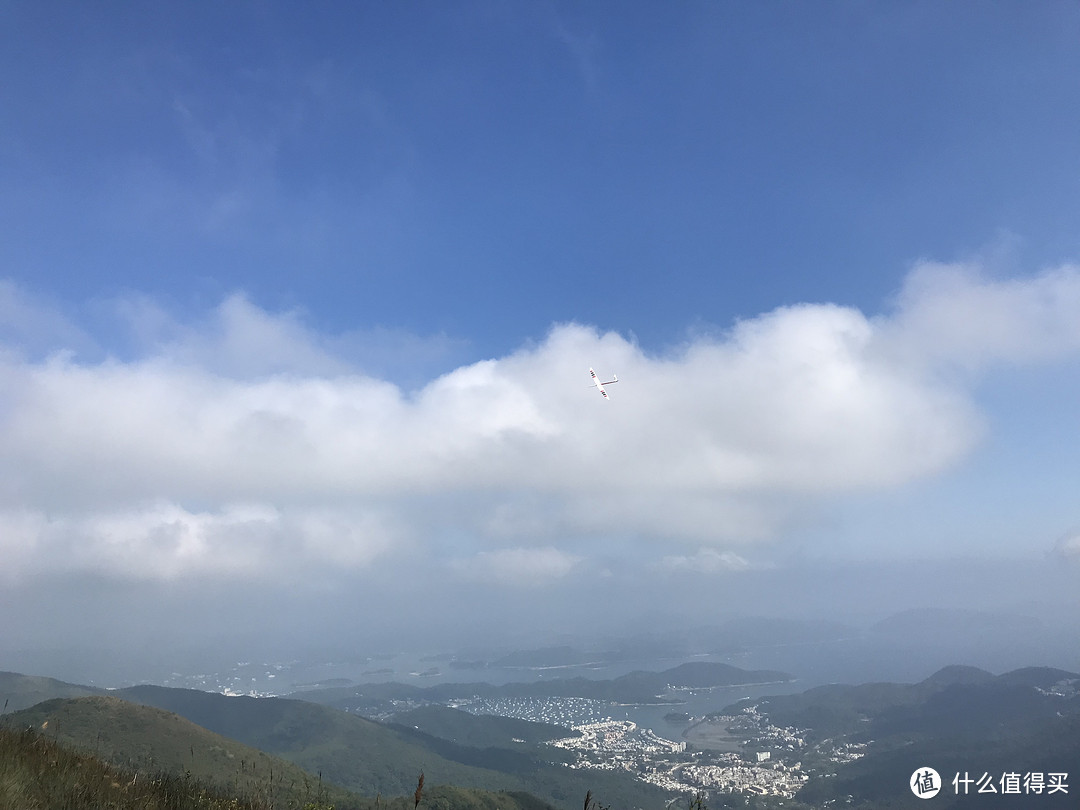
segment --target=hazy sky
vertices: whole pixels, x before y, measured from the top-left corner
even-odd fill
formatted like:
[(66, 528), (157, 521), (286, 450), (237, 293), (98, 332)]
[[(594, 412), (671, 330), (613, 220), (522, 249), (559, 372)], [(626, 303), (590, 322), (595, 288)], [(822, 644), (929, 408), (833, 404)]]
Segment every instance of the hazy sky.
[[(38, 617), (0, 635), (65, 640), (106, 624), (207, 623), (220, 632), (272, 615), (278, 629), (377, 625), (400, 595), (400, 618), (440, 626), (540, 614), (574, 623), (553, 605), (602, 593), (608, 614), (635, 613), (682, 591), (751, 595), (767, 571), (784, 584), (846, 566), (958, 571), (954, 590), (1012, 603), (1040, 594), (1041, 584), (981, 576), (985, 566), (1044, 566), (1066, 592), (1080, 584), (1080, 5), (1073, 3), (232, 3), (50, 4), (0, 3), (0, 602)], [(896, 587), (891, 605), (949, 603), (951, 594)], [(620, 377), (607, 402), (588, 386), (588, 367)], [(874, 590), (844, 593), (849, 607)]]

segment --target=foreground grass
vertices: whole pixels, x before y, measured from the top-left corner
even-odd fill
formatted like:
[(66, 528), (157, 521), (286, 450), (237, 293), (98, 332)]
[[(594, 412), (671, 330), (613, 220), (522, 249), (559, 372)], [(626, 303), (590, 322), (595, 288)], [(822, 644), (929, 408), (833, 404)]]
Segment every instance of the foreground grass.
[(317, 784), (300, 797), (275, 788), (276, 781), (254, 786), (247, 795), (241, 795), (239, 786), (217, 787), (192, 776), (190, 772), (174, 773), (111, 765), (90, 752), (70, 747), (34, 729), (0, 726), (0, 810), (213, 810), (334, 810), (335, 806), (343, 810), (427, 810), (555, 810), (551, 806), (526, 793), (493, 792), (439, 785), (429, 790), (420, 782), (414, 795), (393, 797), (355, 798), (340, 805)]
[(151, 774), (114, 767), (89, 754), (67, 748), (31, 729), (20, 731), (0, 727), (0, 807), (22, 810), (59, 810), (89, 808), (105, 810), (228, 810), (271, 810), (275, 805), (266, 797), (236, 797), (202, 784), (189, 776), (163, 773)]

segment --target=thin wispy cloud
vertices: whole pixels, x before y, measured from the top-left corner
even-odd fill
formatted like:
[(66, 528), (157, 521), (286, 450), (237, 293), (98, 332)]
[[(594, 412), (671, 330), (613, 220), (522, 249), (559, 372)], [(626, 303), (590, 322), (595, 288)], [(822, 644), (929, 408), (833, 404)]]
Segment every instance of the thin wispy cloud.
[(1080, 562), (1080, 532), (1070, 532), (1060, 538), (1054, 547), (1053, 552), (1059, 558), (1072, 563)]
[(456, 574), (464, 579), (512, 589), (542, 587), (569, 574), (582, 561), (579, 556), (549, 546), (540, 548), (510, 548), (480, 552), (470, 558), (456, 559), (451, 566)]

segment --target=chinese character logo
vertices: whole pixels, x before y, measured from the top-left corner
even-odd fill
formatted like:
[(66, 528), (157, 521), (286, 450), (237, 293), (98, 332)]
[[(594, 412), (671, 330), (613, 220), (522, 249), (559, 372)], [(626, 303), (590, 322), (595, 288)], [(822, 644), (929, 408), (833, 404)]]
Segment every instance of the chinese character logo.
[(909, 784), (914, 795), (922, 799), (927, 799), (931, 798), (937, 794), (941, 788), (942, 784), (941, 779), (937, 771), (928, 767), (923, 767), (918, 769), (912, 774)]
[(1022, 775), (1018, 772), (1012, 771), (1004, 772), (998, 780), (987, 771), (979, 778), (974, 780), (966, 770), (962, 775), (958, 771), (951, 782), (957, 795), (968, 795), (971, 791), (971, 786), (976, 784), (978, 793), (1025, 794), (1039, 794), (1068, 793), (1068, 773), (1062, 772), (1047, 773), (1039, 772), (1029, 772)]

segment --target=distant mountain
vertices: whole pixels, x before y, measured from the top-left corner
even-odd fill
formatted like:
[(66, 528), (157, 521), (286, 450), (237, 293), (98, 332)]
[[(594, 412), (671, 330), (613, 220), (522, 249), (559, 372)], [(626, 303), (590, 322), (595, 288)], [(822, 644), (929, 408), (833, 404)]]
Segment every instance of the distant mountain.
[(397, 683), (365, 684), (347, 688), (306, 691), (302, 693), (304, 699), (368, 714), (392, 713), (395, 702), (442, 703), (472, 697), (496, 698), (519, 697), (579, 697), (625, 704), (642, 703), (679, 702), (671, 690), (702, 689), (726, 686), (789, 682), (793, 677), (787, 673), (771, 670), (747, 670), (721, 663), (705, 662), (692, 662), (659, 672), (635, 671), (614, 679), (554, 678), (527, 683), (511, 683), (500, 685), (485, 683), (446, 683), (423, 687)]
[(836, 684), (817, 687), (801, 693), (771, 696), (754, 701), (741, 701), (725, 708), (716, 714), (735, 714), (748, 704), (756, 704), (779, 726), (809, 729), (808, 739), (815, 740), (857, 733), (864, 735), (893, 730), (902, 722), (909, 728), (939, 731), (948, 727), (962, 727), (980, 716), (1000, 718), (1003, 712), (1017, 714), (1016, 723), (1026, 713), (1039, 718), (1058, 709), (1054, 701), (1048, 701), (1036, 687), (1046, 689), (1064, 680), (1080, 678), (1078, 674), (1047, 668), (1028, 668), (996, 676), (973, 667), (948, 666), (916, 684), (872, 683), (857, 685)]
[[(873, 808), (914, 808), (927, 806), (908, 789), (907, 778), (918, 768), (933, 767), (943, 776), (947, 789), (934, 800), (939, 807), (996, 807), (1013, 800), (1009, 807), (1027, 806), (1022, 796), (958, 795), (951, 783), (954, 776), (969, 771), (975, 779), (988, 772), (998, 780), (1007, 772), (1074, 773), (1080, 760), (1080, 674), (1048, 668), (1026, 668), (996, 676), (972, 667), (946, 667), (916, 684), (885, 683), (818, 687), (796, 695), (773, 696), (754, 701), (741, 701), (723, 710), (728, 715), (754, 704), (773, 726), (798, 728), (808, 745), (801, 755), (805, 763), (813, 763), (826, 752), (848, 744), (860, 745), (865, 756), (849, 763), (826, 766), (824, 774), (811, 779), (795, 799), (815, 807), (837, 804), (862, 810)], [(1062, 794), (1029, 796), (1030, 806), (1049, 808), (1075, 807), (1075, 789), (1072, 796)]]
[(520, 649), (483, 660), (464, 660), (455, 656), (445, 656), (451, 668), (555, 669), (587, 666), (591, 664), (613, 664), (646, 665), (664, 661), (682, 660), (698, 654), (728, 654), (732, 652), (787, 645), (821, 643), (860, 636), (864, 630), (838, 622), (808, 619), (788, 619), (750, 616), (729, 619), (719, 624), (691, 626), (679, 621), (662, 633), (644, 632), (627, 636), (616, 636), (580, 645), (564, 644), (528, 649)]
[(46, 677), (25, 675), (11, 672), (0, 672), (0, 704), (5, 712), (12, 712), (32, 706), (45, 700), (56, 698), (69, 698), (108, 694), (106, 690), (93, 687), (72, 684)]
[(926, 691), (932, 691), (952, 685), (959, 684), (981, 684), (994, 680), (995, 676), (991, 673), (976, 667), (956, 665), (951, 665), (941, 669), (921, 682), (920, 686)]

